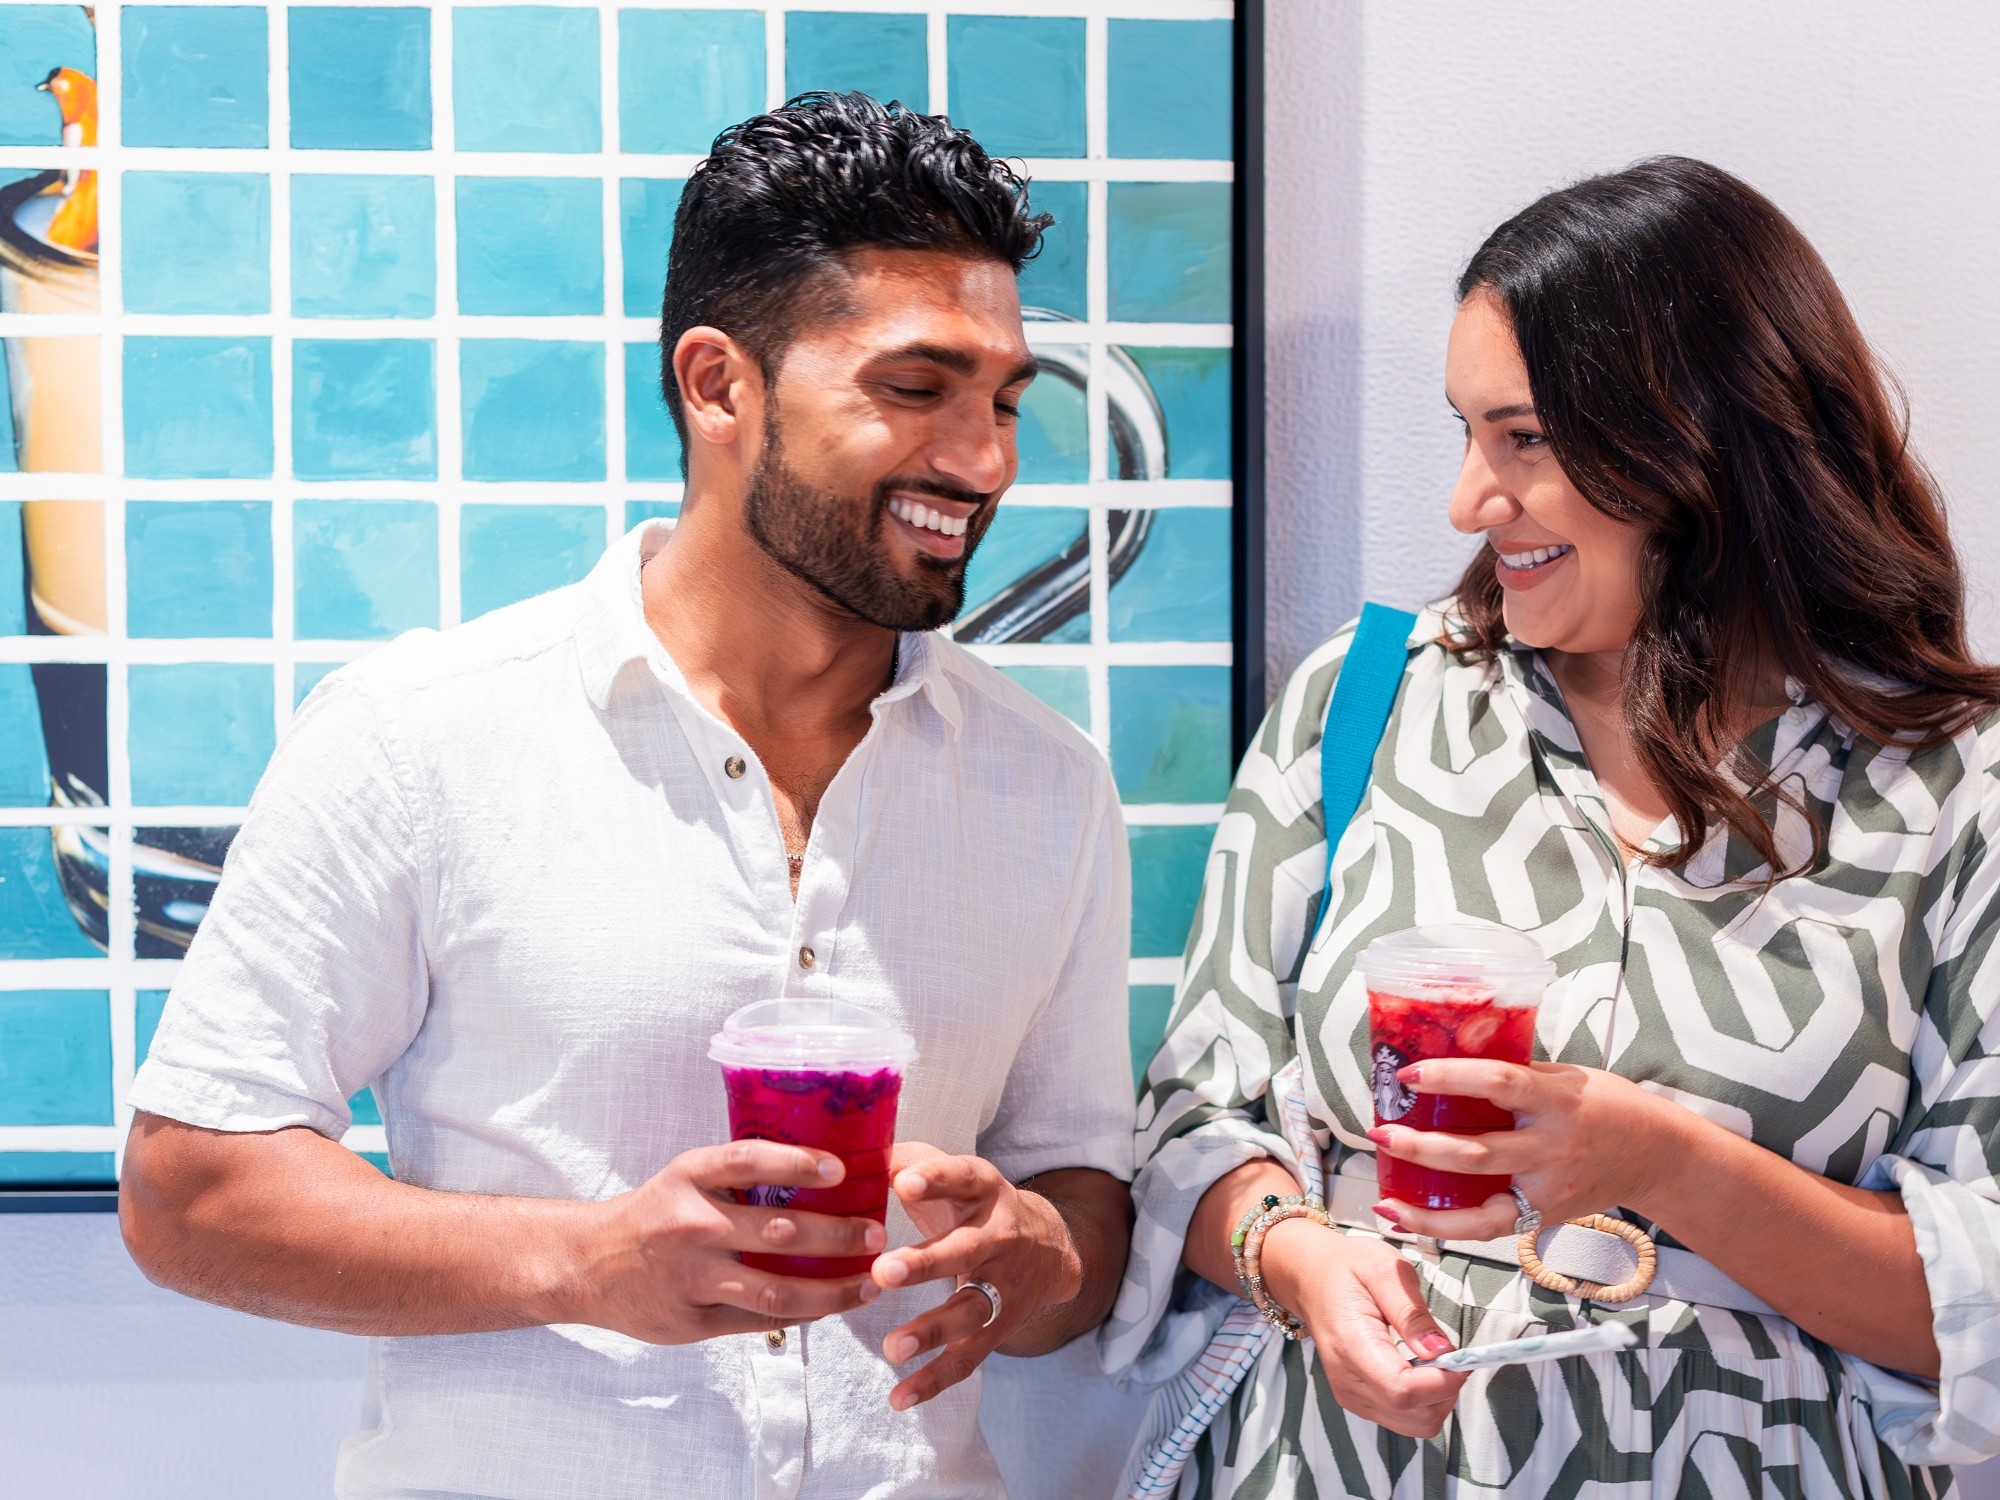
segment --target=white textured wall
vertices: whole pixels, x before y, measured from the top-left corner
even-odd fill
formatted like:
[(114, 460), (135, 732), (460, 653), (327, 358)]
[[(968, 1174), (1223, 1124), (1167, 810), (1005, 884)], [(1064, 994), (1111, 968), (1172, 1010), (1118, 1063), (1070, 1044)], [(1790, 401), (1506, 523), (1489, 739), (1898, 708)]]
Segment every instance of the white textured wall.
[(1269, 188), (1269, 634), (1273, 692), (1304, 651), (1355, 612), (1362, 597), (1412, 605), (1443, 590), (1470, 552), (1444, 518), (1461, 442), (1442, 397), (1442, 359), (1456, 273), (1490, 228), (1549, 188), (1662, 151), (1702, 157), (1746, 177), (1788, 212), (1825, 255), (1869, 335), (1910, 393), (1917, 446), (1943, 482), (1974, 588), (1978, 643), (2000, 657), (2000, 418), (1993, 409), (2000, 382), (2000, 116), (2000, 7), (1974, 0), (1905, 7), (1855, 0), (1681, 0), (1668, 6), (1553, 0), (1511, 7), (1455, 0), (1269, 0), (1267, 67)]

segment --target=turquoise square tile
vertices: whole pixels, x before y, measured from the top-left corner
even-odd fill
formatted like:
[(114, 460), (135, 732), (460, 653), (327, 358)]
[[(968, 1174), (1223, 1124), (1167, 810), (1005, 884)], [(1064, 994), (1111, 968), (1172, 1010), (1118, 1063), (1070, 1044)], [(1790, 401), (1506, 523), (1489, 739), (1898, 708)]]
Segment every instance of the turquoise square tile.
[(1163, 508), (1152, 512), (1142, 547), (1126, 571), (1111, 584), (1107, 604), (1109, 636), (1112, 641), (1184, 641), (1219, 642), (1231, 639), (1231, 512), (1225, 508)]
[(627, 179), (620, 182), (620, 214), (623, 272), (623, 310), (627, 317), (657, 317), (660, 313), (674, 221), (684, 183), (681, 179)]
[(1183, 954), (1198, 903), (1208, 851), (1215, 831), (1212, 826), (1140, 826), (1128, 829), (1133, 887), (1133, 933), (1131, 950), (1134, 957), (1179, 957)]
[(126, 311), (155, 314), (256, 314), (270, 311), (271, 206), (269, 177), (261, 174), (132, 171), (124, 174), (122, 228), (124, 294)]
[(151, 1043), (156, 1032), (169, 994), (169, 990), (139, 990), (135, 998), (135, 1063), (141, 1064), (149, 1057)]
[(965, 609), (968, 613), (988, 603), (1037, 569), (1087, 544), (1087, 511), (1081, 508), (1014, 505), (1002, 503), (968, 564), (965, 577)]
[(128, 475), (150, 478), (267, 478), (273, 470), (271, 341), (262, 337), (182, 337), (127, 335), (123, 347), (123, 401), (125, 464)]
[(130, 501), (124, 510), (128, 632), (138, 638), (269, 638), (272, 634), (273, 579), (271, 505), (262, 501)]
[(472, 505), (461, 509), (461, 593), (463, 618), (468, 619), (581, 579), (595, 563), (605, 547), (605, 515), (602, 507), (578, 505)]
[(104, 990), (32, 990), (0, 991), (0, 1126), (105, 1125), (113, 1123), (109, 994)]
[(293, 7), (289, 13), (291, 144), (294, 149), (425, 150), (431, 147), (430, 10), (416, 7)]
[(456, 149), (471, 152), (500, 151), (587, 153), (601, 150), (599, 14), (596, 10), (564, 6), (455, 7), (452, 18), (453, 123)]
[(352, 1123), (356, 1125), (379, 1125), (383, 1123), (376, 1097), (372, 1089), (363, 1088), (349, 1099)]
[(1046, 366), (1025, 391), (1015, 432), (1019, 467), (1017, 483), (1082, 484), (1089, 476), (1088, 407), (1084, 390)]
[(1226, 20), (1165, 21), (1113, 19), (1107, 23), (1108, 151), (1115, 158), (1177, 158), (1227, 160), (1233, 155), (1232, 96), (1233, 22)]
[(13, 1189), (53, 1187), (64, 1188), (115, 1186), (114, 1153), (108, 1152), (19, 1150), (0, 1152), (0, 1182)]
[(435, 478), (437, 471), (435, 396), (435, 345), (431, 340), (403, 339), (361, 340), (299, 339), (293, 347), (293, 469), (303, 479), (372, 478)]
[(1167, 477), (1178, 479), (1228, 479), (1233, 477), (1230, 408), (1232, 363), (1230, 350), (1202, 348), (1150, 348), (1133, 346), (1123, 350), (1139, 367), (1161, 408), (1167, 436)]
[(1142, 1091), (1147, 1071), (1163, 1040), (1171, 1014), (1175, 992), (1173, 985), (1131, 985), (1129, 993), (1129, 1031), (1134, 1079)]
[(717, 133), (762, 111), (766, 102), (765, 17), (752, 10), (620, 10), (619, 81), (620, 148), (627, 152), (654, 154), (707, 154)]
[(644, 521), (655, 519), (677, 519), (681, 508), (679, 501), (651, 500), (626, 501), (623, 516), (625, 529), (629, 531)]
[(265, 148), (268, 144), (268, 19), (263, 6), (133, 6), (120, 10), (122, 101), (121, 137), (125, 145), (242, 148)]
[(1125, 183), (1110, 184), (1107, 199), (1109, 316), (1114, 320), (1225, 323), (1231, 316), (1231, 186), (1226, 183)]
[(461, 413), (465, 478), (473, 480), (591, 481), (605, 479), (605, 351), (602, 345), (584, 342), (507, 339), (465, 340), (461, 346)]
[(0, 827), (0, 960), (99, 957), (102, 951), (91, 942), (68, 907), (47, 827)]
[(998, 670), (1088, 732), (1090, 723), (1089, 681), (1087, 669), (1073, 666), (1005, 666)]
[(0, 806), (27, 807), (46, 806), (52, 793), (39, 699), (30, 665), (23, 663), (0, 663)]
[(350, 174), (297, 174), (291, 179), (292, 303), (294, 315), (303, 318), (429, 318), (435, 313), (435, 187), (430, 177)]
[(337, 670), (343, 663), (298, 663), (293, 668), (293, 705), (296, 710), (325, 677)]
[[(22, 635), (26, 632), (27, 620), (24, 537), (20, 500), (0, 500), (0, 636)], [(0, 356), (0, 416), (5, 416), (11, 409), (5, 405), (4, 372), (8, 361)]]
[(601, 183), (595, 178), (536, 177), (532, 178), (459, 177), (456, 182), (458, 301), (461, 313), (511, 315), (601, 314), (604, 310), (604, 265)]
[(1231, 669), (1220, 666), (1114, 666), (1110, 668), (1111, 764), (1122, 801), (1139, 804), (1221, 802), (1227, 797), (1231, 770), (1229, 713), (1231, 698)]
[(97, 74), (95, 33), (88, 14), (78, 5), (0, 4), (0, 145), (54, 146), (61, 141), (61, 112), (54, 98), (37, 88), (55, 68), (68, 67), (93, 78)]
[(438, 626), (440, 585), (437, 508), (429, 501), (333, 499), (296, 501), (293, 516), (295, 597), (294, 630), (298, 638), (345, 640), (386, 639), (409, 629)]
[(788, 98), (810, 90), (861, 91), (884, 103), (898, 101), (917, 113), (929, 112), (927, 21), (923, 15), (872, 13), (837, 13), (794, 10), (785, 15), (785, 91)]
[(1087, 318), (1087, 184), (1076, 182), (1035, 182), (1030, 191), (1032, 209), (1053, 214), (1056, 222), (1044, 232), (1038, 254), (1024, 266), (1017, 283), (1023, 308), (1041, 308), (1080, 320)]
[(182, 663), (165, 665), (135, 664), (128, 669), (129, 725), (128, 749), (134, 802), (143, 805), (245, 806), (274, 748), (274, 677), (268, 665), (231, 663)]
[(625, 344), (626, 472), (630, 479), (678, 481), (683, 478), (681, 442), (665, 403), (660, 383), (660, 347), (651, 342)]
[(990, 155), (1004, 157), (1083, 157), (1086, 153), (1084, 61), (1085, 21), (1079, 17), (1029, 17), (954, 15), (947, 18), (949, 113), (955, 124), (971, 132)]

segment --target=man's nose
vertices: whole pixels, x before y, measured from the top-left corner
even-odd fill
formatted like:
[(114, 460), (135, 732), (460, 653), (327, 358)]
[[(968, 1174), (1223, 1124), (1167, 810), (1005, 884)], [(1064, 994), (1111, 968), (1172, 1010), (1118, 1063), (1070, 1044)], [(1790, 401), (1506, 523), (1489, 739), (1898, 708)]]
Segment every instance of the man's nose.
[(931, 462), (938, 473), (964, 489), (986, 495), (1003, 487), (1011, 473), (1016, 459), (1013, 427), (1004, 427), (989, 416), (984, 420), (959, 420), (932, 445)]

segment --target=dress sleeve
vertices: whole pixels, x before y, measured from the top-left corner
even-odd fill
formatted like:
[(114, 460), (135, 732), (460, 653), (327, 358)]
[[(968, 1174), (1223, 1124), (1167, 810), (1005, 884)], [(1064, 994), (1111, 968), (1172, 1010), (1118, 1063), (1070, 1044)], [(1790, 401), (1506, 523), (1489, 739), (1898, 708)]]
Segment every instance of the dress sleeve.
[(1146, 1075), (1138, 1109), (1136, 1211), (1130, 1259), (1113, 1313), (1100, 1334), (1100, 1356), (1108, 1373), (1129, 1389), (1151, 1388), (1171, 1379), (1200, 1353), (1236, 1298), (1181, 1268), (1182, 1249), (1195, 1208), (1209, 1187), (1237, 1166), (1260, 1157), (1275, 1158), (1299, 1175), (1299, 1166), (1269, 1107), (1269, 1081), (1297, 1052), (1293, 1029), (1299, 966), (1323, 897), (1327, 847), (1319, 791), (1319, 742), (1328, 701), (1352, 632), (1350, 628), (1317, 649), (1292, 676), (1242, 763), (1207, 857), (1203, 887), (1167, 1034)]
[(310, 696), (261, 781), (228, 855), (214, 902), (195, 935), (130, 1096), (133, 1108), (214, 1130), (248, 1132), (303, 1125), (338, 1140), (352, 1122), (347, 1100), (403, 1054), (421, 1026), (429, 995), (424, 943), (426, 829), (414, 815), (393, 739), (373, 694), (343, 672), (325, 680)]
[(2000, 1455), (2000, 1246), (2000, 950), (2000, 768), (2000, 718), (1983, 725), (1974, 771), (1960, 791), (1975, 806), (1944, 865), (1930, 976), (1913, 1061), (1918, 1098), (1894, 1141), (1895, 1150), (1875, 1160), (1860, 1186), (1899, 1190), (1911, 1218), (1927, 1283), (1941, 1368), (1936, 1386), (1842, 1356), (1871, 1402), (1877, 1432), (1899, 1458), (1911, 1464), (1974, 1463)]

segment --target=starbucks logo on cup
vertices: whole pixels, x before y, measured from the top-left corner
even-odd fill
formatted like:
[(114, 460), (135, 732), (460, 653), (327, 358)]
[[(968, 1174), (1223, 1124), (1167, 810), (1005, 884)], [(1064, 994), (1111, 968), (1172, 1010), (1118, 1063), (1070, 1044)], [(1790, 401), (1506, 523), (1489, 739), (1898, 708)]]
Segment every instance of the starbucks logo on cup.
[(1387, 1043), (1377, 1043), (1372, 1050), (1372, 1080), (1375, 1112), (1380, 1121), (1393, 1121), (1402, 1118), (1415, 1105), (1416, 1093), (1401, 1082), (1396, 1075), (1411, 1061), (1399, 1049)]
[(755, 1206), (780, 1208), (790, 1205), (798, 1190), (791, 1186), (758, 1185), (748, 1190), (746, 1196), (748, 1203)]

